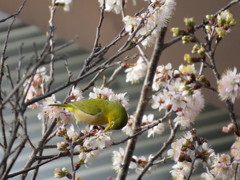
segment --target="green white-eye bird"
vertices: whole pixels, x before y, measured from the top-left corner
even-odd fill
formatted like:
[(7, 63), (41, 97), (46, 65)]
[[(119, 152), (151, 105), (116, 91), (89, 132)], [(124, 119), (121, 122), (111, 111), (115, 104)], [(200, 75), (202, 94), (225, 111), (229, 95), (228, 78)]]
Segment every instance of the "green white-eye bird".
[(52, 104), (48, 106), (54, 106), (63, 107), (73, 113), (77, 123), (87, 123), (87, 124), (100, 126), (103, 125), (108, 124), (108, 125), (105, 129), (105, 131), (119, 129), (123, 128), (126, 124), (128, 120), (128, 116), (126, 111), (125, 109), (119, 101), (112, 101), (101, 99), (88, 99), (84, 100), (80, 100), (75, 102), (64, 104)]

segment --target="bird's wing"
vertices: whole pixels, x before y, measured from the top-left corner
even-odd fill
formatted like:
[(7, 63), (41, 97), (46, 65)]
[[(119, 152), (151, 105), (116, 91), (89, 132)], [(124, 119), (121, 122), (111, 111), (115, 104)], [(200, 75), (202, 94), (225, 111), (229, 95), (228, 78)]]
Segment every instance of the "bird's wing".
[(72, 103), (72, 105), (80, 110), (85, 113), (91, 115), (95, 116), (100, 114), (102, 111), (96, 104), (91, 102), (92, 101), (86, 100), (83, 100), (79, 101)]

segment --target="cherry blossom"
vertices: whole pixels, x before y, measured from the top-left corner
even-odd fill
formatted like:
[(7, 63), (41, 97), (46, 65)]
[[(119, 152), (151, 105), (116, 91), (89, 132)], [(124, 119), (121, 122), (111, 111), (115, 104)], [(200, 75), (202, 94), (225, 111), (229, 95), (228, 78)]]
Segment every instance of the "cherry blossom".
[(135, 121), (135, 117), (136, 116), (130, 115), (127, 123), (122, 129), (122, 130), (126, 135), (131, 136), (133, 135), (133, 124)]
[(205, 173), (207, 172), (205, 172), (201, 174), (201, 178), (205, 180), (215, 180), (214, 176), (209, 172)]
[(119, 172), (120, 168), (121, 170), (121, 165), (123, 161), (124, 155), (124, 150), (123, 148), (119, 148), (119, 151), (113, 151), (112, 162), (113, 162), (112, 165), (113, 169), (117, 172)]
[[(140, 174), (144, 168), (153, 157), (152, 155), (149, 155), (148, 159), (144, 156), (136, 157), (138, 156), (132, 156), (132, 159), (129, 166), (130, 169), (135, 169), (135, 172), (138, 174)], [(121, 169), (121, 165), (123, 162), (124, 153), (124, 149), (123, 148), (119, 148), (119, 151), (113, 151), (113, 155), (112, 159), (113, 163), (113, 168), (117, 173)], [(151, 166), (153, 167), (149, 168), (147, 173), (149, 173), (157, 167), (155, 166)]]
[[(133, 159), (130, 163), (129, 168), (131, 169), (135, 169), (135, 172), (138, 174), (140, 174), (148, 163), (153, 157), (152, 155), (149, 155), (148, 159), (144, 156), (136, 157), (138, 156), (133, 156), (132, 159)], [(154, 170), (156, 169), (156, 166), (152, 166), (148, 169), (147, 174), (149, 174)]]
[(145, 77), (147, 69), (147, 65), (143, 58), (141, 57), (139, 57), (139, 58), (136, 63), (137, 64), (130, 65), (130, 67), (125, 70), (126, 74), (126, 82), (128, 82), (133, 83), (131, 84), (137, 83), (142, 79)]
[[(121, 0), (105, 0), (105, 11), (110, 11), (108, 12), (112, 11), (117, 14), (121, 13), (123, 4), (123, 1)], [(101, 8), (102, 7), (103, 7), (104, 0), (98, 0)], [(127, 1), (128, 0), (126, 0), (125, 4)]]
[[(175, 123), (180, 124), (182, 128), (189, 127), (194, 121), (198, 114), (200, 113), (204, 106), (204, 99), (200, 90), (195, 88), (196, 83), (191, 80), (195, 75), (197, 73), (194, 66), (192, 65), (183, 66), (182, 64), (178, 70), (173, 70), (171, 64), (166, 65), (168, 66), (158, 66), (157, 70), (155, 74), (153, 88), (156, 92), (152, 97), (152, 108), (155, 109), (169, 111), (171, 110), (175, 112), (177, 116), (174, 120)], [(185, 83), (187, 82), (191, 82), (193, 83)]]
[(188, 162), (184, 161), (186, 162), (177, 162), (172, 168), (174, 169), (170, 171), (171, 174), (173, 179), (176, 180), (182, 180), (186, 179), (186, 176), (187, 178), (190, 172), (192, 163)]
[(97, 131), (93, 136), (88, 137), (87, 136), (84, 140), (83, 146), (86, 148), (93, 149), (99, 149), (101, 150), (105, 148), (110, 146), (112, 143), (112, 139), (111, 134), (112, 136), (111, 132), (105, 132), (101, 130)]
[[(46, 69), (43, 65), (43, 67), (38, 68), (35, 74), (24, 83), (23, 88), (24, 86), (24, 91), (26, 94), (25, 102), (26, 101), (31, 100), (31, 99), (44, 94), (44, 87), (46, 82), (48, 82), (50, 77), (46, 74)], [(39, 103), (35, 103), (27, 107), (34, 109), (35, 109), (39, 107)]]
[(234, 161), (237, 161), (235, 162), (240, 163), (240, 138), (238, 137), (237, 137), (235, 142), (234, 143), (231, 147), (231, 152), (230, 150), (231, 154), (231, 155), (234, 159)]
[[(183, 137), (176, 140), (171, 144), (171, 149), (169, 149), (167, 153), (169, 157), (173, 159), (173, 160), (177, 163), (172, 166), (173, 170), (170, 171), (173, 178), (174, 179), (184, 179), (189, 176), (189, 174), (192, 167), (193, 172), (201, 162), (202, 164), (203, 162), (204, 167), (210, 167), (212, 164), (214, 160), (215, 156), (214, 150), (210, 148), (208, 144), (206, 143), (204, 139), (198, 137), (195, 130), (191, 130), (186, 133)], [(207, 175), (203, 175), (203, 177), (206, 176), (207, 178)], [(179, 178), (178, 176), (179, 173)]]
[(90, 166), (95, 159), (100, 153), (100, 151), (98, 150), (93, 150), (89, 152), (87, 152), (81, 151), (79, 155), (78, 156), (80, 163), (85, 165), (86, 167)]
[[(173, 12), (175, 9), (176, 4), (175, 0), (163, 0), (165, 1), (160, 0), (156, 0), (154, 1), (150, 1), (152, 2), (148, 7), (148, 11), (139, 15), (134, 17), (126, 16), (122, 19), (125, 24), (125, 30), (130, 34), (131, 34), (135, 31), (142, 20), (144, 17), (144, 21), (143, 24), (138, 32), (137, 31), (136, 37), (143, 36), (150, 35), (149, 36), (141, 42), (144, 47), (150, 46), (154, 43), (159, 31), (162, 29), (160, 28), (166, 27), (167, 24), (169, 20), (173, 14)], [(149, 35), (150, 34), (148, 33), (152, 31), (153, 32)]]
[(109, 100), (110, 95), (111, 96), (114, 96), (114, 94), (113, 90), (105, 87), (104, 88), (100, 88), (94, 87), (93, 90), (94, 91), (89, 93), (89, 98), (94, 99), (98, 98), (103, 99)]
[(83, 94), (82, 96), (82, 92), (79, 88), (73, 87), (72, 88), (70, 95), (68, 99), (72, 100), (71, 101), (71, 102), (76, 101), (83, 99), (84, 99)]
[(98, 98), (107, 100), (112, 101), (118, 101), (122, 104), (124, 108), (128, 109), (129, 107), (128, 98), (126, 96), (127, 93), (120, 93), (118, 94), (113, 92), (113, 90), (105, 87), (103, 88), (98, 88), (94, 87), (92, 92), (89, 93), (89, 98), (95, 99)]
[(233, 103), (235, 102), (236, 98), (239, 98), (240, 96), (240, 74), (238, 73), (236, 68), (232, 69), (234, 70), (228, 70), (223, 74), (221, 78), (218, 82), (218, 90), (220, 98), (224, 101), (229, 99)]
[(166, 66), (162, 65), (157, 67), (154, 78), (152, 87), (154, 91), (158, 91), (160, 88), (165, 86), (166, 85), (167, 85), (169, 79), (172, 79), (174, 71), (172, 67), (172, 64), (170, 63), (169, 62)]
[(41, 111), (38, 115), (38, 119), (41, 120), (45, 120), (54, 121), (52, 120), (57, 119), (59, 123), (63, 123), (66, 124), (70, 123), (73, 118), (73, 115), (69, 112), (64, 109), (65, 108), (54, 106), (48, 106), (51, 104), (59, 103), (61, 102), (56, 102), (55, 94), (50, 97), (45, 99), (44, 100), (40, 106), (41, 110)]
[[(164, 125), (163, 123), (158, 123), (157, 125), (152, 128), (151, 127), (148, 131), (148, 135), (147, 136), (148, 138), (152, 136), (154, 137), (155, 134), (161, 135), (164, 131), (165, 130)], [(142, 119), (142, 125), (144, 129), (144, 125), (145, 126), (153, 125), (155, 123), (154, 116), (153, 114), (148, 114), (150, 115), (144, 115)]]
[(55, 3), (57, 5), (63, 6), (64, 11), (69, 11), (70, 9), (70, 5), (72, 2), (72, 0), (56, 0)]
[(74, 127), (72, 123), (71, 125), (67, 130), (67, 135), (68, 139), (74, 142), (75, 141), (79, 138), (79, 136), (78, 132), (76, 132)]
[[(163, 123), (158, 122), (155, 120), (154, 119), (154, 115), (152, 114), (148, 114), (150, 115), (143, 115), (143, 116), (142, 120), (141, 125), (143, 129), (149, 126), (153, 126), (152, 125), (154, 126), (148, 130), (147, 132), (147, 136), (149, 139), (152, 135), (154, 138), (155, 134), (160, 135), (164, 132), (165, 128)], [(126, 135), (131, 136), (133, 135), (133, 125), (135, 121), (135, 118), (132, 114), (129, 118), (128, 122), (124, 128), (122, 128), (122, 130)]]
[(235, 171), (234, 170), (233, 164), (231, 162), (231, 157), (227, 154), (222, 154), (215, 157), (214, 162), (212, 166), (213, 168), (210, 172), (214, 175), (215, 179), (228, 180), (233, 180), (234, 178)]

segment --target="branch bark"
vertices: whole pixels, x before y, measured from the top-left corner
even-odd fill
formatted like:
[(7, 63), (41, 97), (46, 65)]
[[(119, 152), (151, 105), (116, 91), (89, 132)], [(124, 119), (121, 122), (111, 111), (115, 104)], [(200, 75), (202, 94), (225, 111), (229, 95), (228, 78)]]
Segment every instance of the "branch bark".
[[(159, 59), (163, 50), (164, 40), (165, 35), (167, 28), (163, 28), (160, 32), (157, 41), (156, 41), (152, 57), (150, 61), (149, 66), (143, 87), (142, 87), (140, 99), (137, 107), (136, 114), (135, 113), (136, 120), (133, 126), (133, 132), (134, 134), (141, 130), (141, 122), (146, 108), (149, 100), (149, 96), (151, 92), (154, 75), (156, 70)], [(137, 136), (133, 138), (128, 141), (122, 166), (117, 176), (117, 180), (125, 180), (127, 175), (131, 158), (135, 149), (136, 144), (137, 140)]]

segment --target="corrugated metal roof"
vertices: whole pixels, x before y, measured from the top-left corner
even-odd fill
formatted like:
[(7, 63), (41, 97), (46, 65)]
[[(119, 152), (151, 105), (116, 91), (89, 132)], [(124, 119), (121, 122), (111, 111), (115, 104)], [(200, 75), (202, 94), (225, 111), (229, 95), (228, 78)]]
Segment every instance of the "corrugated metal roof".
[[(197, 118), (196, 122), (193, 126), (198, 129), (198, 134), (203, 137), (209, 139), (209, 143), (213, 147), (217, 149), (217, 152), (227, 151), (232, 143), (233, 137), (226, 134), (221, 133), (221, 127), (228, 122), (228, 117), (227, 112), (208, 104), (202, 114)], [(33, 48), (33, 42), (40, 49), (43, 45), (46, 38), (45, 33), (34, 26), (29, 25), (23, 26), (14, 29), (11, 34), (8, 46), (7, 55), (9, 58), (7, 62), (11, 68), (17, 68), (19, 46), (24, 42), (23, 51), (26, 59), (30, 59)], [(89, 168), (81, 167), (78, 173), (82, 180), (104, 180), (109, 176), (115, 177), (115, 173), (111, 167), (111, 162), (112, 150), (119, 148), (117, 147), (112, 147), (103, 152), (92, 164)], [(167, 138), (167, 131), (163, 135), (148, 139), (142, 136), (137, 144), (135, 155), (148, 155), (157, 151), (161, 147), (163, 140)], [(69, 54), (69, 68), (76, 77), (84, 60), (88, 55), (87, 51), (82, 50), (77, 45), (73, 45), (63, 50), (61, 54)], [(138, 90), (141, 85), (125, 85), (125, 79), (122, 72), (121, 76), (110, 86), (118, 92), (123, 92), (127, 91), (131, 104), (130, 113), (132, 113), (139, 97)], [(43, 179), (48, 180), (53, 179), (53, 170), (57, 167), (68, 167), (70, 160), (67, 158), (62, 158), (40, 167), (40, 172), (37, 178), (41, 180)], [(41, 134), (41, 124), (37, 117), (38, 111), (29, 110), (27, 113), (28, 121), (28, 129), (33, 142), (36, 145)], [(168, 163), (161, 165), (154, 173), (142, 179), (155, 180), (162, 179), (160, 180), (171, 179), (169, 172), (171, 168), (172, 163)], [(56, 63), (55, 67), (57, 75), (55, 85), (56, 86), (65, 82), (61, 81), (66, 78), (67, 73), (64, 66), (64, 62), (60, 61)], [(12, 172), (19, 170), (23, 167), (30, 152), (30, 148), (25, 148), (27, 149), (23, 152), (13, 168)], [(113, 133), (114, 139), (121, 139), (125, 135), (120, 131), (114, 131)], [(58, 98), (63, 99), (67, 91), (65, 90), (57, 94)], [(5, 31), (0, 34), (0, 43), (2, 43), (5, 36)], [(57, 150), (47, 150), (45, 154), (56, 154)], [(11, 112), (9, 112), (4, 116), (10, 121), (12, 116)], [(127, 179), (132, 180), (136, 177), (134, 173), (131, 173)], [(57, 138), (49, 143), (53, 144), (57, 142)], [(199, 176), (195, 176), (191, 179), (199, 179)], [(62, 40), (57, 40), (57, 43), (62, 43)], [(82, 86), (88, 82), (84, 81), (81, 85)], [(31, 172), (27, 179), (31, 179)], [(14, 177), (13, 179), (18, 179), (18, 177)], [(105, 73), (107, 76), (108, 72)]]

